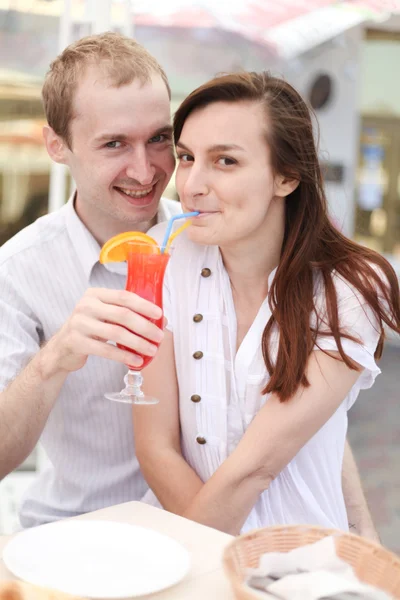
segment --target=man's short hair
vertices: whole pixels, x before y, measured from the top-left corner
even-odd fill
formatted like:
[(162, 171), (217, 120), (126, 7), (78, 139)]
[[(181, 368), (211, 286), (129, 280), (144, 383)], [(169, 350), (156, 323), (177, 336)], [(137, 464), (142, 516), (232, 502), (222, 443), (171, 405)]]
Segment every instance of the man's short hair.
[(50, 64), (50, 68), (45, 78), (42, 94), (45, 113), (49, 126), (71, 147), (70, 123), (74, 116), (73, 106), (74, 96), (80, 80), (88, 67), (93, 66), (101, 70), (105, 77), (116, 87), (130, 84), (133, 80), (138, 79), (144, 84), (151, 80), (152, 75), (160, 75), (166, 86), (170, 99), (171, 93), (166, 74), (155, 58), (142, 46), (134, 40), (117, 33), (108, 32), (102, 34), (87, 36), (71, 44)]

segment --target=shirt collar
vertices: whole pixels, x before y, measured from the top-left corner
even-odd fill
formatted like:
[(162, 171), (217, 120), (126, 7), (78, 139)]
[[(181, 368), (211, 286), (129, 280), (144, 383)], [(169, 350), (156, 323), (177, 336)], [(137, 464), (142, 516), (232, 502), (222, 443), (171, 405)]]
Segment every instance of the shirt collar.
[(167, 204), (163, 198), (161, 198), (158, 209), (157, 216), (157, 224), (163, 222), (167, 221), (169, 220), (171, 216), (171, 212), (168, 207)]
[(87, 279), (89, 281), (92, 270), (94, 266), (98, 261), (100, 250), (100, 246), (93, 236), (80, 219), (77, 214), (74, 206), (75, 194), (68, 200), (66, 207), (66, 224), (68, 233), (72, 244), (76, 252)]
[[(101, 247), (80, 219), (76, 212), (74, 204), (76, 193), (71, 196), (66, 205), (66, 224), (68, 233), (72, 244), (80, 261), (86, 277), (89, 282), (93, 268), (98, 264)], [(167, 206), (161, 198), (157, 214), (157, 224), (167, 220), (171, 217)], [(126, 265), (118, 263), (111, 263), (106, 265), (103, 265), (106, 269), (116, 273), (126, 273)]]

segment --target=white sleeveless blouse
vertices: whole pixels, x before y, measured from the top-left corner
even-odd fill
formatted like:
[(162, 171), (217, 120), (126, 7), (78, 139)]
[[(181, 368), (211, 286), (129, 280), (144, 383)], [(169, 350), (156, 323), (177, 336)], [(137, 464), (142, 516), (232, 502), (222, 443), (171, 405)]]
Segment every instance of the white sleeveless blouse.
[[(194, 245), (183, 232), (177, 239), (174, 252), (167, 270), (164, 288), (164, 308), (169, 328), (173, 333), (179, 396), (182, 452), (186, 460), (203, 481), (207, 481), (239, 443), (249, 424), (269, 397), (261, 393), (269, 378), (262, 355), (261, 344), (262, 333), (271, 315), (267, 298), (263, 303), (251, 327), (236, 353), (236, 317), (229, 279), (218, 247)], [(346, 281), (336, 277), (335, 283), (337, 291), (341, 326), (360, 339), (361, 345), (342, 338), (343, 348), (346, 354), (364, 366), (364, 370), (346, 398), (336, 412), (271, 483), (268, 489), (262, 494), (244, 524), (242, 531), (277, 524), (306, 523), (349, 530), (341, 483), (342, 462), (347, 428), (347, 411), (355, 401), (361, 389), (370, 388), (380, 371), (375, 362), (374, 354), (379, 337), (375, 321), (368, 310)], [(318, 343), (324, 349), (337, 349), (333, 339), (319, 336)], [(160, 223), (148, 233), (161, 241), (166, 226)], [(276, 356), (280, 333), (274, 332), (271, 345), (271, 357)], [(322, 287), (316, 286), (317, 302), (322, 315), (324, 303)], [(160, 506), (153, 492), (149, 491), (142, 500)], [(269, 278), (272, 283), (274, 271)]]

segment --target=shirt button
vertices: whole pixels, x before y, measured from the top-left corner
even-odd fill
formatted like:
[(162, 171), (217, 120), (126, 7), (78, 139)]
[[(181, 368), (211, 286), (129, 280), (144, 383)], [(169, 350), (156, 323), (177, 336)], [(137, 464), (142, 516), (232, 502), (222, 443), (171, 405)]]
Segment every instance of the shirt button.
[(201, 436), (197, 436), (196, 439), (197, 443), (201, 445), (202, 445), (206, 444), (206, 440), (205, 438)]
[(202, 321), (203, 319), (203, 315), (201, 314), (195, 314), (193, 317), (193, 321), (196, 323), (198, 323)]
[(203, 356), (203, 352), (201, 351), (196, 351), (195, 353), (194, 351), (193, 358), (197, 360), (198, 360), (202, 358)]
[(201, 401), (201, 396), (197, 394), (195, 394), (191, 396), (191, 401), (195, 403), (197, 403)]
[(203, 268), (201, 272), (201, 276), (207, 278), (208, 276), (209, 278), (211, 274), (211, 270), (208, 268)]

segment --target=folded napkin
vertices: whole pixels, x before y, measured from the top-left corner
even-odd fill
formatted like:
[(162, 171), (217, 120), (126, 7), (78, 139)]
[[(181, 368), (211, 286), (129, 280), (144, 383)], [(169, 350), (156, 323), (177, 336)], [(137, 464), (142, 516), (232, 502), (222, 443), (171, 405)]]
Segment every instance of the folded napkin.
[(378, 589), (359, 581), (350, 565), (339, 558), (336, 553), (334, 538), (330, 535), (315, 543), (295, 549), (287, 553), (270, 552), (261, 556), (258, 568), (248, 570), (246, 584), (254, 590), (260, 591), (260, 598), (278, 598), (282, 600), (356, 600), (360, 599), (371, 600), (390, 600), (390, 596)]

